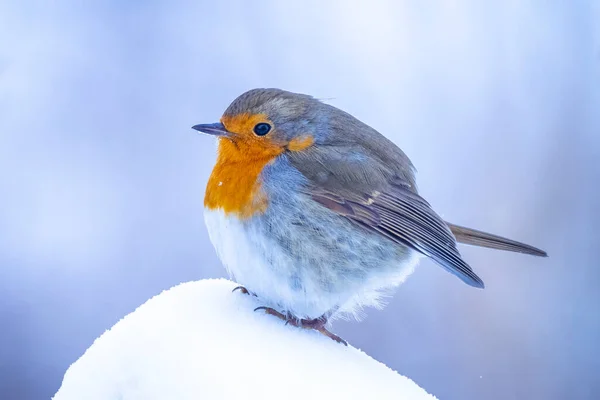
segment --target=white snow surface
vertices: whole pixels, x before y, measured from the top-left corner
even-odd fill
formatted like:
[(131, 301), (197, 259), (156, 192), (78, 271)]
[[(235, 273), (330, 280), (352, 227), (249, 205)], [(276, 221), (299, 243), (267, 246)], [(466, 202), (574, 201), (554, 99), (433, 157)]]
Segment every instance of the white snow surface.
[(98, 338), (92, 345), (67, 371), (54, 400), (85, 400), (220, 399), (346, 399), (435, 399), (411, 380), (351, 346), (346, 347), (314, 331), (288, 326), (281, 320), (253, 309), (262, 304), (254, 297), (231, 291), (237, 284), (221, 279), (184, 283), (155, 296)]

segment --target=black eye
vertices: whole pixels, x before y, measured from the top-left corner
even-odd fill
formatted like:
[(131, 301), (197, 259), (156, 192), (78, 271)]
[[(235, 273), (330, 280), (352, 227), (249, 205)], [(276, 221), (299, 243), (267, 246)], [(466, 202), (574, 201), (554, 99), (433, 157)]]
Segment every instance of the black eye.
[(271, 129), (271, 125), (270, 125), (267, 123), (258, 123), (254, 128), (253, 130), (255, 134), (259, 136), (263, 136), (267, 134)]

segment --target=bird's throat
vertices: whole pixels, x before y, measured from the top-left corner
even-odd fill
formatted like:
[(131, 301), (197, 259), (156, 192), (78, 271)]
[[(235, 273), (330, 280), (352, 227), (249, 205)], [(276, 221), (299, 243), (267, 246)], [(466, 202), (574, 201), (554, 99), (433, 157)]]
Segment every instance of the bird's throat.
[(260, 175), (264, 167), (282, 153), (283, 149), (273, 146), (265, 146), (259, 143), (241, 139), (235, 140), (220, 137), (219, 141), (217, 161), (208, 182), (204, 202), (204, 207), (213, 210), (221, 210), (226, 214), (230, 214), (242, 219), (246, 219), (258, 214), (262, 214), (267, 208), (268, 200), (261, 187)]

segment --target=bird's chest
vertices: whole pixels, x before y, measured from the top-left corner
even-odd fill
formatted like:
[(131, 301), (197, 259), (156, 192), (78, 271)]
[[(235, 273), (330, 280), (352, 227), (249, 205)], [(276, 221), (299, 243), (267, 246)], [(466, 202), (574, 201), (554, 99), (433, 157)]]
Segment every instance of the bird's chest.
[(235, 216), (240, 219), (244, 220), (265, 212), (267, 204), (267, 198), (262, 186), (260, 176), (267, 165), (273, 162), (280, 151), (258, 146), (251, 146), (241, 143), (234, 143), (230, 140), (220, 139), (218, 147), (218, 156), (206, 188), (204, 203), (205, 208), (212, 210), (222, 210), (225, 214)]
[(264, 212), (267, 203), (264, 193), (258, 180), (261, 166), (255, 164), (235, 162), (235, 163), (217, 164), (212, 173), (207, 184), (204, 202), (205, 208), (211, 210), (221, 210), (226, 214), (233, 216), (240, 219), (247, 219), (256, 214)]
[[(295, 265), (288, 252), (276, 243), (279, 236), (289, 233), (280, 231), (288, 225), (281, 223), (272, 225), (277, 213), (272, 204), (279, 204), (278, 195), (268, 191), (269, 181), (265, 176), (265, 168), (273, 163), (274, 159), (250, 157), (246, 154), (229, 153), (221, 144), (217, 162), (207, 185), (204, 203), (205, 209), (205, 220), (209, 235), (219, 257), (231, 276), (239, 283), (258, 293), (275, 297), (290, 297), (290, 293), (279, 293), (289, 287), (289, 278)], [(275, 287), (276, 293), (272, 293)]]

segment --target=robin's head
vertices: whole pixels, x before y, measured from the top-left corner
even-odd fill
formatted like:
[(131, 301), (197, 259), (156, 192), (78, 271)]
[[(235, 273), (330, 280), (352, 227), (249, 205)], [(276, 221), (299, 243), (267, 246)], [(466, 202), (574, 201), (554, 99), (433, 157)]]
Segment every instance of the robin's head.
[(247, 152), (272, 156), (289, 151), (295, 152), (304, 150), (313, 145), (318, 137), (322, 134), (322, 128), (325, 124), (322, 113), (317, 111), (322, 103), (308, 95), (298, 94), (277, 89), (253, 89), (241, 95), (233, 101), (224, 113), (219, 123), (194, 125), (193, 129), (219, 137), (221, 141), (225, 140), (231, 142)]

